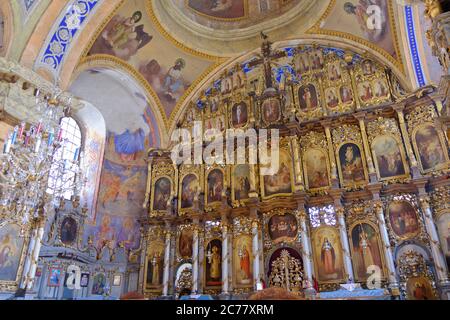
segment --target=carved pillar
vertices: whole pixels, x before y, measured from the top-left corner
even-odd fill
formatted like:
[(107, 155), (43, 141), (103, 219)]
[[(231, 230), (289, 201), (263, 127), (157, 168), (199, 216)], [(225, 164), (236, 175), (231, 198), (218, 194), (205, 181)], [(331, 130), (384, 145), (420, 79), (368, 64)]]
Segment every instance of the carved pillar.
[(164, 261), (163, 282), (163, 296), (167, 296), (169, 293), (169, 275), (171, 263), (170, 261), (171, 245), (171, 239), (172, 233), (170, 229), (170, 225), (166, 222), (165, 239)]
[(302, 176), (301, 167), (299, 144), (298, 137), (296, 136), (291, 136), (290, 139), (292, 152), (293, 154), (294, 165), (295, 185), (295, 191), (303, 191), (304, 189)]
[(336, 213), (338, 221), (340, 234), (341, 244), (343, 249), (344, 259), (344, 266), (348, 279), (349, 282), (353, 282), (354, 277), (353, 276), (353, 270), (351, 258), (350, 253), (350, 248), (347, 234), (347, 230), (345, 221), (344, 208), (342, 207), (337, 207), (336, 209)]
[(430, 200), (428, 195), (421, 195), (419, 200), (422, 210), (424, 214), (425, 222), (426, 229), (430, 239), (430, 243), (433, 259), (434, 260), (438, 278), (440, 284), (448, 284), (449, 280), (446, 262), (440, 247), (439, 237), (432, 216), (432, 212), (429, 204)]
[(193, 237), (193, 252), (192, 263), (193, 265), (192, 270), (193, 282), (193, 286), (192, 290), (194, 294), (198, 293), (199, 289), (199, 259), (198, 255), (199, 245), (199, 236), (198, 223), (199, 223), (198, 219), (195, 219), (193, 223), (194, 224)]
[(307, 215), (305, 210), (306, 209), (302, 208), (297, 210), (298, 211), (298, 215), (300, 222), (302, 246), (302, 256), (304, 267), (305, 277), (308, 282), (308, 287), (313, 286), (313, 268), (311, 244), (308, 230), (307, 225)]
[(22, 274), (22, 281), (20, 287), (20, 288), (25, 289), (27, 286), (28, 278), (28, 274), (30, 270), (31, 265), (33, 258), (33, 253), (37, 236), (37, 228), (33, 229), (30, 237), (30, 241), (28, 245), (28, 248), (25, 260), (24, 267)]
[(261, 262), (260, 256), (259, 233), (259, 222), (256, 215), (256, 208), (253, 208), (250, 210), (255, 212), (253, 217), (252, 226), (252, 240), (253, 262), (253, 270), (254, 282), (253, 280), (255, 291), (257, 287), (257, 286), (260, 282), (261, 277), (260, 260)]
[(383, 246), (383, 251), (385, 258), (386, 262), (386, 266), (388, 270), (388, 274), (389, 288), (393, 289), (394, 288), (398, 288), (398, 283), (397, 279), (396, 274), (395, 264), (389, 238), (384, 215), (382, 202), (378, 200), (379, 201), (375, 201), (374, 206), (376, 212), (380, 234)]
[(148, 160), (147, 161), (148, 168), (147, 175), (148, 173), (147, 180), (146, 188), (145, 199), (143, 205), (144, 210), (145, 209), (149, 207), (149, 204), (151, 192), (151, 188), (152, 170), (153, 156), (149, 156)]
[(366, 112), (355, 113), (354, 117), (358, 120), (360, 128), (363, 145), (366, 159), (367, 159), (368, 168), (370, 180), (371, 184), (377, 181), (377, 177), (371, 153), (370, 148), (367, 137), (366, 127), (365, 122), (364, 120), (366, 116)]
[(26, 285), (26, 289), (28, 290), (32, 289), (35, 278), (36, 271), (42, 242), (44, 231), (45, 220), (41, 219), (38, 223), (37, 231), (34, 246), (30, 268), (28, 275), (28, 280)]
[(412, 148), (411, 142), (407, 130), (403, 111), (405, 106), (402, 104), (393, 107), (397, 114), (399, 122), (401, 132), (406, 149), (407, 154), (408, 156), (412, 174), (413, 178), (416, 178), (420, 176), (420, 174), (418, 168), (418, 164)]
[(142, 249), (140, 259), (140, 265), (138, 282), (138, 286), (137, 290), (142, 293), (144, 293), (146, 284), (145, 266), (147, 261), (147, 257), (148, 237), (148, 225), (144, 225), (141, 229), (141, 237)]
[(338, 185), (337, 169), (335, 155), (333, 149), (333, 144), (332, 140), (330, 127), (331, 123), (331, 120), (325, 120), (327, 121), (322, 121), (321, 123), (325, 130), (327, 141), (329, 156), (331, 167), (331, 178), (333, 187), (337, 187)]
[(227, 220), (226, 217), (222, 219), (222, 294), (228, 294), (229, 292), (229, 283), (228, 279), (229, 269), (228, 269), (230, 257), (229, 248), (228, 243), (229, 245), (229, 225)]

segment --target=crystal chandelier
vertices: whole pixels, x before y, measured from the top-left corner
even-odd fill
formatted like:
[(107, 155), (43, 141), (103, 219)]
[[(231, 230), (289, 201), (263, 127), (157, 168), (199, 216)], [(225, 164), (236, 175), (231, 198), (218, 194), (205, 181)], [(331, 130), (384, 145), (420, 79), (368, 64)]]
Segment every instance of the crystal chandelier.
[(63, 106), (58, 100), (58, 94), (51, 98), (47, 95), (43, 97), (37, 89), (35, 93), (36, 103), (29, 111), (29, 119), (16, 126), (13, 131), (8, 133), (0, 159), (0, 222), (9, 221), (14, 221), (24, 226), (34, 219), (45, 216), (46, 212), (61, 201), (69, 191), (79, 201), (79, 196), (86, 180), (83, 174), (80, 150), (76, 150), (73, 159), (63, 159), (64, 152), (67, 142), (63, 137), (63, 130), (60, 126), (61, 119), (70, 113), (70, 107)]

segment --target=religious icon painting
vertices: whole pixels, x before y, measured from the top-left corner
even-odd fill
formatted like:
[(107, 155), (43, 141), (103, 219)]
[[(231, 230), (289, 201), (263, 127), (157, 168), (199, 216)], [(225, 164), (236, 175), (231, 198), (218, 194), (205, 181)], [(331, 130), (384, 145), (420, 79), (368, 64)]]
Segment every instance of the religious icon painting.
[(404, 152), (396, 138), (390, 135), (381, 135), (374, 139), (371, 144), (377, 174), (380, 181), (401, 177), (407, 175), (407, 168), (405, 160)]
[(276, 123), (281, 120), (282, 113), (280, 100), (276, 98), (268, 98), (262, 102), (261, 109), (262, 119), (265, 124), (268, 125)]
[(60, 238), (61, 242), (65, 245), (71, 245), (76, 241), (77, 235), (77, 230), (78, 228), (77, 223), (75, 219), (71, 217), (65, 217), (62, 222), (60, 228)]
[(82, 273), (81, 276), (80, 283), (80, 287), (84, 288), (88, 287), (89, 283), (90, 275), (89, 273)]
[(253, 260), (252, 243), (252, 239), (250, 235), (239, 235), (233, 239), (233, 287), (246, 288), (253, 286)]
[(292, 193), (293, 188), (292, 183), (293, 183), (292, 160), (290, 156), (286, 150), (280, 150), (279, 155), (279, 164), (278, 169), (276, 173), (271, 175), (264, 175), (261, 180), (263, 184), (262, 188), (263, 194), (263, 198), (268, 198), (277, 195), (288, 195)]
[(212, 96), (211, 98), (210, 96), (209, 102), (210, 112), (213, 113), (217, 112), (219, 110), (220, 104), (220, 98), (217, 96)]
[(329, 63), (328, 66), (328, 77), (329, 81), (334, 82), (332, 81), (337, 81), (342, 79), (342, 71), (340, 65), (340, 61), (336, 61), (332, 63)]
[(301, 54), (296, 54), (293, 59), (294, 64), (297, 75), (301, 75), (307, 73), (309, 73), (311, 68), (311, 63), (310, 63), (308, 54), (304, 53), (299, 53)]
[(370, 101), (374, 98), (374, 95), (372, 87), (370, 83), (371, 82), (365, 81), (358, 84), (358, 94), (361, 101), (366, 103)]
[(250, 187), (250, 168), (248, 164), (242, 164), (234, 166), (233, 171), (232, 180), (233, 178), (232, 193), (232, 198), (233, 202), (238, 201), (243, 201), (249, 199)]
[(327, 153), (324, 149), (320, 148), (310, 148), (306, 150), (303, 156), (303, 159), (305, 178), (308, 190), (318, 190), (326, 188), (330, 186), (329, 164), (328, 159)]
[(362, 72), (364, 76), (370, 76), (374, 74), (376, 70), (376, 69), (373, 62), (370, 60), (364, 60), (362, 63), (361, 68), (362, 66)]
[(319, 101), (316, 87), (312, 84), (308, 84), (300, 87), (298, 91), (298, 94), (300, 110), (303, 112), (313, 111), (319, 107)]
[(337, 229), (332, 227), (324, 226), (314, 230), (312, 238), (314, 257), (315, 262), (316, 274), (319, 283), (337, 283), (344, 280), (343, 253), (340, 241), (339, 233)]
[(50, 267), (49, 270), (49, 274), (47, 286), (50, 287), (59, 287), (61, 283), (62, 277), (62, 271), (61, 267)]
[(414, 129), (412, 136), (413, 136), (413, 145), (423, 173), (427, 173), (431, 171), (442, 169), (447, 167), (449, 160), (445, 145), (445, 140), (431, 123), (427, 123)]
[(170, 199), (171, 191), (172, 187), (171, 184), (171, 180), (167, 177), (161, 177), (156, 180), (155, 185), (154, 183), (153, 195), (152, 200), (153, 198), (152, 209), (154, 211), (165, 211), (167, 210), (168, 202)]
[(377, 80), (373, 81), (373, 93), (376, 98), (381, 99), (389, 97), (390, 93), (389, 92), (388, 84), (387, 84), (386, 80), (382, 79), (375, 79)]
[(194, 174), (188, 174), (182, 178), (182, 182), (180, 186), (180, 192), (181, 196), (180, 203), (180, 209), (188, 209), (193, 207), (195, 198), (200, 190), (200, 186), (198, 177)]
[(436, 222), (436, 226), (438, 230), (439, 238), (441, 243), (441, 247), (446, 259), (447, 266), (450, 270), (450, 213), (444, 213), (437, 218)]
[(420, 225), (418, 215), (415, 209), (412, 204), (406, 201), (393, 201), (389, 204), (388, 211), (388, 218), (390, 226), (392, 231), (398, 238), (403, 239), (410, 239), (416, 237), (420, 232)]
[(209, 241), (205, 249), (205, 283), (206, 287), (211, 288), (221, 288), (222, 284), (222, 241), (219, 239), (214, 239)]
[(270, 218), (267, 225), (268, 229), (268, 233), (271, 239), (275, 244), (283, 242), (290, 242), (294, 241), (297, 237), (298, 233), (298, 223), (296, 217), (289, 213), (284, 214), (276, 214), (271, 217)]
[(248, 122), (249, 117), (248, 112), (249, 112), (247, 104), (243, 101), (240, 102), (235, 104), (234, 104), (231, 111), (231, 118), (232, 126), (235, 128), (242, 128), (246, 126)]
[(313, 70), (322, 70), (324, 66), (324, 59), (322, 50), (318, 49), (315, 49), (317, 50), (313, 50), (310, 54), (310, 58), (311, 64)]
[(336, 88), (332, 87), (325, 89), (325, 94), (326, 104), (329, 109), (332, 109), (336, 108), (339, 104), (340, 103), (338, 93)]
[(23, 251), (24, 245), (24, 238), (20, 234), (20, 226), (13, 224), (8, 224), (0, 228), (0, 281), (4, 281), (11, 282), (15, 281), (18, 277), (18, 272)]
[(428, 278), (423, 276), (415, 277), (408, 278), (406, 285), (406, 294), (408, 300), (436, 300), (437, 298), (434, 290)]
[(353, 92), (350, 86), (346, 85), (342, 85), (340, 89), (340, 94), (341, 100), (343, 104), (352, 104), (354, 101)]
[(91, 290), (92, 295), (101, 295), (105, 294), (105, 289), (107, 278), (106, 280), (106, 275), (103, 273), (99, 273), (94, 276), (93, 281), (92, 292)]
[(146, 273), (146, 288), (156, 288), (156, 289), (160, 288), (163, 282), (164, 248), (164, 244), (161, 240), (151, 241), (147, 250)]
[(192, 229), (187, 227), (182, 229), (179, 236), (178, 246), (178, 250), (180, 257), (184, 259), (188, 259), (192, 258), (193, 250), (193, 231)]
[(353, 226), (350, 231), (351, 235), (352, 263), (353, 261), (354, 272), (355, 276), (358, 281), (366, 281), (373, 271), (371, 271), (372, 266), (376, 266), (383, 270), (383, 261), (380, 243), (378, 236), (378, 229), (371, 224), (362, 222)]
[(207, 175), (206, 184), (206, 188), (207, 194), (206, 196), (207, 204), (211, 204), (223, 201), (222, 200), (222, 193), (224, 192), (225, 188), (224, 172), (220, 169), (217, 168), (210, 171)]
[(338, 166), (340, 177), (341, 183), (343, 187), (360, 185), (366, 183), (368, 179), (368, 176), (365, 163), (365, 159), (360, 146), (357, 144), (349, 142), (343, 144), (338, 148), (338, 152), (337, 156), (338, 160)]

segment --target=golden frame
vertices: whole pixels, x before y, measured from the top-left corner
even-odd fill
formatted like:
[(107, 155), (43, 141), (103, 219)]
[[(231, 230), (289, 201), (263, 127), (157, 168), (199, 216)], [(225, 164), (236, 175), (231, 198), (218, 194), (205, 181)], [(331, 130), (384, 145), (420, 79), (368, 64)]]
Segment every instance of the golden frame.
[[(234, 207), (235, 206), (244, 205), (250, 200), (251, 182), (251, 176), (254, 170), (251, 170), (250, 166), (255, 166), (247, 163), (243, 163), (245, 164), (240, 164), (232, 165), (230, 171), (231, 169), (231, 199)], [(245, 199), (236, 199), (236, 189), (237, 183), (236, 179), (237, 177), (235, 174), (235, 170), (240, 166), (246, 166), (248, 167), (249, 177), (250, 190), (249, 191), (249, 197)], [(256, 178), (255, 176), (255, 188), (257, 187)]]
[[(252, 106), (251, 102), (252, 102), (250, 97), (246, 97), (248, 98), (233, 99), (232, 103), (228, 103), (228, 118), (229, 128), (231, 128), (237, 130), (241, 129), (245, 130), (249, 127), (251, 118), (253, 117)], [(247, 110), (247, 119), (246, 123), (236, 128), (233, 124), (233, 108), (242, 103), (246, 104)]]
[(254, 284), (254, 275), (253, 264), (254, 256), (253, 247), (251, 246), (247, 249), (250, 251), (249, 256), (251, 272), (252, 272), (252, 276), (250, 280), (250, 283), (246, 285), (240, 284), (237, 283), (236, 273), (234, 269), (235, 264), (237, 263), (235, 259), (238, 254), (239, 253), (235, 250), (238, 250), (238, 246), (239, 239), (243, 238), (245, 237), (249, 239), (249, 243), (252, 244), (252, 236), (248, 234), (236, 234), (233, 236), (232, 247), (232, 260), (231, 258), (232, 264), (232, 282), (233, 288), (240, 289), (252, 289)]
[[(222, 269), (221, 270), (221, 276), (222, 276), (220, 280), (222, 284), (219, 286), (208, 286), (206, 283), (206, 272), (207, 250), (208, 246), (212, 241), (217, 240), (222, 244), (223, 241), (224, 240), (218, 237), (211, 237), (213, 238), (205, 239), (204, 244), (205, 242), (204, 248), (203, 269), (203, 273), (204, 289), (207, 290), (221, 290), (223, 285), (222, 278), (223, 278)], [(223, 257), (222, 247), (220, 248), (221, 252), (221, 257)], [(222, 258), (221, 260), (221, 268), (222, 266)]]
[[(305, 188), (309, 191), (314, 192), (318, 192), (322, 191), (327, 190), (330, 188), (331, 184), (331, 172), (329, 155), (328, 150), (325, 149), (321, 147), (309, 147), (303, 152), (302, 153), (303, 175), (304, 173)], [(317, 150), (321, 152), (322, 152), (325, 157), (326, 161), (327, 173), (328, 181), (328, 185), (323, 187), (317, 188), (310, 188), (309, 183), (307, 166), (305, 156), (310, 150)]]
[[(415, 204), (405, 199), (400, 199), (402, 200), (393, 200), (386, 203), (386, 219), (389, 226), (390, 232), (394, 237), (400, 241), (402, 241), (415, 238), (421, 235), (423, 228), (422, 220), (419, 209)], [(404, 202), (411, 206), (413, 209), (415, 213), (417, 221), (418, 226), (417, 231), (412, 233), (408, 233), (402, 236), (399, 236), (396, 232), (395, 233), (391, 224), (390, 216), (391, 204), (398, 202), (396, 203), (403, 202)]]
[(162, 179), (166, 179), (169, 181), (170, 185), (170, 191), (169, 200), (170, 200), (175, 192), (176, 187), (175, 185), (172, 177), (166, 174), (162, 174), (152, 178), (153, 181), (151, 190), (150, 207), (151, 212), (150, 216), (155, 216), (168, 213), (167, 212), (167, 210), (155, 210), (154, 207), (154, 195), (155, 191), (156, 183)]
[(215, 164), (211, 166), (207, 168), (206, 168), (204, 177), (204, 190), (203, 188), (205, 195), (205, 208), (208, 210), (214, 209), (221, 206), (222, 202), (221, 200), (219, 201), (209, 202), (208, 199), (208, 180), (210, 173), (216, 170), (218, 170), (222, 173), (223, 177), (223, 183), (222, 192), (224, 192), (227, 188), (229, 184), (228, 181), (228, 167), (223, 166)]
[[(11, 281), (5, 280), (0, 280), (0, 291), (5, 291), (12, 292), (18, 289), (19, 287), (22, 276), (24, 266), (26, 257), (27, 250), (30, 240), (30, 232), (27, 232), (27, 234), (23, 239), (23, 244), (21, 249), (20, 250), (20, 254), (19, 263), (18, 267), (16, 271), (16, 276), (15, 280)], [(9, 225), (13, 225), (19, 228), (20, 228), (20, 225), (16, 223), (10, 223), (12, 224), (1, 225), (0, 228), (1, 229), (8, 226)]]
[[(416, 127), (412, 131), (412, 135), (411, 137), (412, 143), (417, 160), (420, 165), (420, 169), (423, 174), (426, 174), (435, 171), (446, 169), (450, 166), (450, 160), (448, 154), (448, 149), (446, 145), (445, 138), (443, 132), (437, 128), (435, 126), (432, 122), (426, 122)], [(443, 163), (430, 169), (424, 170), (421, 158), (420, 152), (419, 152), (416, 140), (416, 135), (419, 130), (426, 126), (432, 126), (437, 133), (440, 144), (446, 161)]]
[[(284, 104), (282, 100), (278, 94), (275, 96), (269, 97), (261, 99), (258, 104), (259, 108), (260, 121), (266, 126), (269, 126), (279, 124), (283, 121), (284, 111)], [(271, 122), (267, 122), (264, 116), (263, 108), (264, 104), (269, 101), (277, 101), (279, 104), (279, 116), (276, 121)]]
[[(301, 231), (301, 226), (300, 222), (298, 218), (293, 212), (289, 212), (293, 210), (284, 209), (278, 208), (280, 209), (275, 209), (270, 211), (269, 213), (264, 215), (264, 230), (266, 234), (266, 238), (269, 239), (272, 244), (272, 246), (276, 246), (283, 243), (293, 245), (300, 239)], [(293, 238), (288, 239), (285, 237), (280, 238), (282, 239), (273, 240), (270, 235), (269, 228), (269, 223), (273, 216), (283, 216), (287, 215), (291, 215), (295, 218), (297, 225), (297, 235)]]
[(187, 165), (181, 167), (179, 171), (179, 175), (178, 194), (179, 199), (178, 204), (178, 214), (181, 216), (187, 214), (196, 212), (195, 208), (195, 204), (194, 202), (192, 207), (186, 208), (182, 208), (181, 202), (183, 181), (187, 176), (192, 175), (196, 176), (197, 182), (197, 188), (198, 186), (197, 195), (204, 191), (203, 188), (204, 186), (202, 182), (202, 176), (203, 178), (202, 169), (203, 165), (196, 167), (193, 165)]
[(365, 224), (369, 225), (374, 229), (379, 251), (381, 261), (382, 265), (381, 268), (383, 272), (381, 279), (384, 282), (387, 278), (388, 270), (387, 270), (385, 258), (384, 253), (384, 247), (381, 240), (378, 226), (373, 222), (369, 220), (357, 220), (351, 224), (348, 228), (348, 236), (349, 240), (352, 259), (352, 263), (354, 274), (355, 280), (366, 283), (367, 279), (360, 279), (358, 274), (355, 270), (355, 262), (353, 258), (355, 254), (355, 250), (353, 244), (352, 233), (354, 229), (360, 225)]
[(289, 160), (289, 170), (291, 186), (291, 192), (287, 193), (277, 193), (270, 195), (266, 196), (265, 187), (264, 176), (260, 174), (260, 179), (261, 196), (263, 200), (266, 200), (271, 199), (276, 197), (291, 196), (293, 193), (295, 189), (295, 178), (293, 166), (293, 159), (289, 148), (289, 144), (288, 140), (283, 139), (279, 139), (281, 140), (280, 145), (280, 159), (282, 154), (284, 154)]
[[(152, 258), (149, 251), (150, 246), (148, 245), (146, 252), (144, 272), (144, 292), (147, 293), (160, 294), (162, 293), (163, 283), (159, 285), (149, 285), (147, 282), (147, 277), (149, 260)], [(153, 241), (148, 241), (149, 245), (150, 243), (154, 246), (158, 246), (159, 247), (154, 251), (159, 251), (157, 249), (161, 249), (159, 250), (160, 254), (160, 258), (161, 256), (163, 260), (163, 264), (164, 266), (164, 262), (165, 246), (163, 240), (159, 239), (153, 239)], [(161, 273), (164, 270), (160, 270)]]
[[(335, 149), (335, 154), (337, 162), (337, 166), (339, 175), (340, 182), (343, 187), (359, 187), (357, 186), (367, 185), (369, 182), (369, 178), (367, 166), (363, 148), (362, 144), (359, 143), (355, 141), (349, 140), (345, 141), (338, 145)], [(357, 146), (359, 150), (363, 167), (364, 174), (365, 180), (361, 182), (348, 184), (344, 183), (344, 180), (342, 170), (342, 165), (340, 159), (340, 149), (347, 144), (352, 144)]]
[[(397, 179), (403, 179), (408, 178), (410, 173), (410, 169), (407, 161), (406, 160), (405, 151), (403, 147), (403, 143), (400, 142), (398, 137), (397, 137), (392, 134), (386, 132), (386, 133), (379, 135), (374, 138), (373, 139), (370, 144), (370, 148), (372, 153), (373, 160), (376, 171), (377, 177), (379, 181), (387, 181)], [(373, 148), (374, 143), (379, 139), (386, 136), (392, 138), (396, 141), (401, 157), (405, 173), (401, 175), (393, 176), (382, 178), (380, 172), (379, 166), (377, 158), (377, 154)]]
[[(341, 236), (338, 229), (329, 225), (326, 225), (313, 229), (311, 237), (312, 251), (313, 259), (314, 263), (314, 272), (316, 276), (317, 281), (321, 284), (338, 284), (346, 281), (346, 272), (344, 264), (344, 251), (342, 247), (341, 240)], [(320, 280), (318, 266), (319, 262), (317, 261), (319, 253), (314, 250), (316, 246), (316, 240), (317, 242), (316, 236), (320, 231), (325, 229), (330, 230), (337, 236), (338, 241), (336, 243), (338, 247), (341, 254), (340, 258), (341, 262), (340, 265), (342, 272), (342, 277), (338, 279), (334, 280), (326, 280), (324, 281)]]
[[(175, 242), (176, 246), (175, 250), (177, 263), (178, 262), (188, 261), (192, 259), (192, 256), (183, 256), (180, 251), (180, 240), (181, 236), (185, 230), (189, 230), (191, 232), (193, 237), (194, 228), (190, 225), (183, 224), (179, 225), (176, 232), (176, 237)], [(193, 239), (191, 245), (193, 250)]]

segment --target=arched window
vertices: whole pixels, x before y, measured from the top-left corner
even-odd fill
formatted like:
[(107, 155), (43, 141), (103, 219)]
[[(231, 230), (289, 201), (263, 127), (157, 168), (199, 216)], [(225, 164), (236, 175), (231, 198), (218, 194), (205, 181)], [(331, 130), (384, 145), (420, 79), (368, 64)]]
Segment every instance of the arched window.
[(48, 188), (47, 192), (51, 194), (63, 195), (65, 199), (70, 199), (73, 194), (73, 191), (71, 187), (74, 183), (75, 179), (74, 162), (78, 160), (80, 156), (81, 146), (81, 131), (76, 121), (70, 117), (64, 117), (61, 121), (60, 127), (62, 131), (61, 136), (63, 141), (65, 141), (64, 145), (55, 153), (53, 160), (53, 164), (49, 174)]

